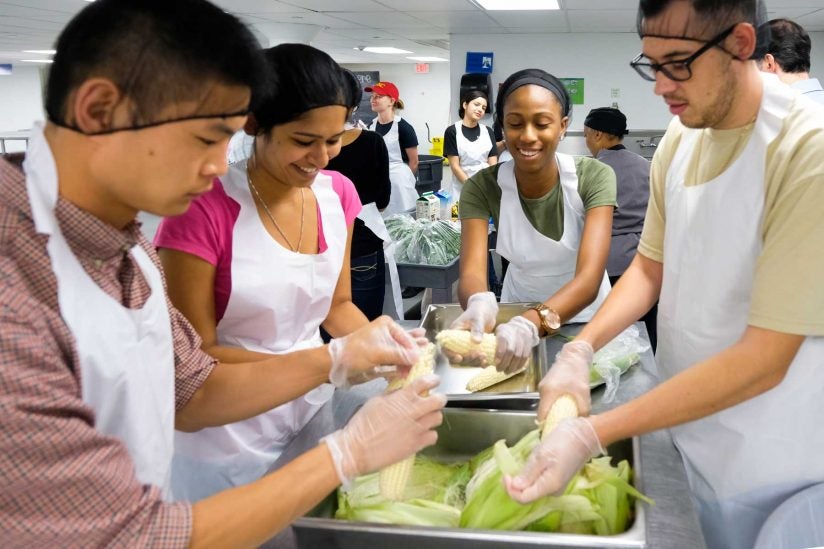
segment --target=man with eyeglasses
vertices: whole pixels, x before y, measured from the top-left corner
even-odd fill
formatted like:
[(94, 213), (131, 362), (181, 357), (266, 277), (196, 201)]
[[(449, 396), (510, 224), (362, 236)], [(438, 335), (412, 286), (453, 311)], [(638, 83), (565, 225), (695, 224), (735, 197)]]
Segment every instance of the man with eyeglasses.
[(617, 440), (668, 427), (682, 455), (708, 547), (752, 548), (767, 516), (788, 497), (810, 485), (824, 482), (824, 431), (819, 424), (824, 413), (824, 224), (821, 213), (824, 191), (824, 112), (756, 66), (759, 23), (766, 19), (764, 5), (754, 0), (641, 0), (638, 22), (643, 52), (630, 64), (643, 78), (655, 82), (654, 92), (664, 99), (674, 117), (654, 157), (651, 170), (651, 196), (637, 255), (592, 321), (561, 352), (541, 385), (540, 420), (559, 396), (568, 392), (589, 398), (586, 381), (593, 352), (639, 318), (659, 297), (657, 362), (662, 384), (634, 400), (600, 415), (563, 421), (535, 450), (521, 474), (504, 480), (512, 497), (523, 502), (562, 491), (573, 474), (592, 457)]

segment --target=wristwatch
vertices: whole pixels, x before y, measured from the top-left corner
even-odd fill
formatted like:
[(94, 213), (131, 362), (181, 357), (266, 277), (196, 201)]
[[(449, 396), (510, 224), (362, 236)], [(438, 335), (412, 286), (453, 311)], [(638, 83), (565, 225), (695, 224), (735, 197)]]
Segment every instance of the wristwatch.
[(560, 317), (556, 311), (550, 307), (548, 307), (541, 303), (539, 303), (531, 308), (536, 311), (538, 315), (541, 327), (547, 335), (561, 326)]

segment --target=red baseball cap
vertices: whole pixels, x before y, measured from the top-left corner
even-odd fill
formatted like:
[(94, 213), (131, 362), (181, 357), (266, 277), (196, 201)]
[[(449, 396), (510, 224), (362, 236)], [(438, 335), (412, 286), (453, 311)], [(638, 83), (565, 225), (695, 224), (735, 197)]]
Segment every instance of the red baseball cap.
[(366, 87), (364, 90), (365, 92), (374, 93), (380, 95), (390, 96), (389, 97), (396, 101), (399, 100), (399, 92), (397, 88), (393, 83), (386, 81), (382, 81), (370, 87)]

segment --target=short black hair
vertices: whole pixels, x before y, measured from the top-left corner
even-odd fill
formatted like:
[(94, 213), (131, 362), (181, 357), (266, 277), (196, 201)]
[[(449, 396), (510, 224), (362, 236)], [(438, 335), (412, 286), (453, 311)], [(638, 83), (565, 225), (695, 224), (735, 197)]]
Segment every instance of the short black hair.
[(771, 20), (767, 24), (769, 28), (771, 37), (766, 52), (772, 55), (782, 71), (789, 73), (804, 73), (810, 71), (810, 62), (811, 40), (806, 31), (797, 23), (787, 19), (780, 18)]
[(348, 79), (348, 83), (350, 87), (351, 101), (353, 102), (348, 106), (353, 110), (359, 106), (363, 98), (363, 87), (357, 76), (351, 71), (347, 69), (343, 69)]
[(312, 109), (326, 106), (339, 105), (349, 109), (354, 103), (354, 94), (350, 80), (342, 68), (327, 54), (309, 45), (293, 43), (286, 43), (264, 50), (263, 53), (268, 70), (277, 75), (279, 84), (252, 96), (252, 108), (258, 127), (258, 134), (268, 133), (275, 126), (284, 124), (300, 118), (303, 114)]
[(515, 90), (522, 86), (528, 84), (541, 86), (550, 91), (559, 103), (563, 117), (571, 116), (572, 112), (571, 98), (567, 89), (557, 77), (541, 69), (531, 68), (518, 71), (509, 76), (500, 86), (495, 106), (495, 117), (503, 129), (504, 108), (507, 97)]
[[(749, 23), (757, 30), (757, 45), (751, 58), (763, 57), (768, 41), (768, 32), (762, 24), (766, 21), (766, 8), (763, 0), (687, 0), (695, 13), (696, 17), (685, 20), (680, 36), (691, 38), (699, 38), (708, 39), (722, 32), (734, 24), (741, 23)], [(640, 36), (651, 35), (660, 35), (653, 29), (647, 27), (646, 20), (661, 14), (676, 0), (640, 0), (637, 18), (637, 31)], [(675, 39), (679, 36), (669, 36)]]
[(483, 98), (487, 103), (487, 111), (489, 108), (489, 101), (487, 95), (483, 91), (479, 90), (469, 90), (463, 94), (460, 100), (458, 115), (462, 120), (465, 114), (464, 104), (472, 101), (477, 98)]
[(75, 90), (90, 78), (99, 77), (110, 79), (133, 102), (134, 108), (132, 124), (138, 126), (155, 122), (159, 112), (169, 105), (177, 102), (202, 100), (208, 93), (210, 84), (240, 85), (254, 89), (267, 75), (261, 74), (260, 45), (246, 26), (238, 19), (205, 0), (98, 0), (86, 7), (68, 23), (57, 40), (54, 61), (50, 69), (45, 98), (45, 109), (49, 119), (58, 124), (67, 125), (70, 98)]

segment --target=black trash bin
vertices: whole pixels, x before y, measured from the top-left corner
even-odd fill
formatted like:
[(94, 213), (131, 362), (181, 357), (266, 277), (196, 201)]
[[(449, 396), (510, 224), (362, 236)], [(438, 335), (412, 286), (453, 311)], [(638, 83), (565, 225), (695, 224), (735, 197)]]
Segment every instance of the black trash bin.
[(419, 195), (425, 192), (436, 192), (440, 189), (443, 173), (443, 157), (432, 155), (419, 155), (419, 161), (417, 173), (417, 178), (416, 189)]

